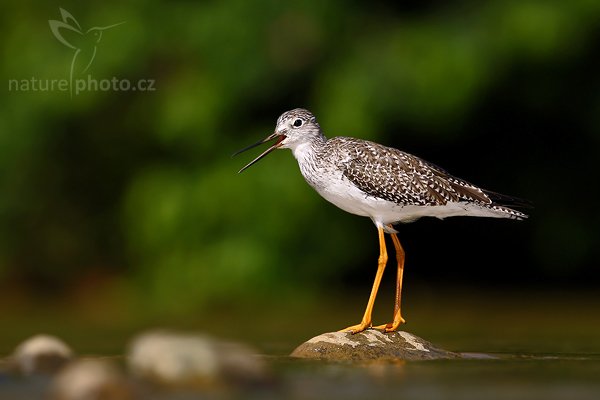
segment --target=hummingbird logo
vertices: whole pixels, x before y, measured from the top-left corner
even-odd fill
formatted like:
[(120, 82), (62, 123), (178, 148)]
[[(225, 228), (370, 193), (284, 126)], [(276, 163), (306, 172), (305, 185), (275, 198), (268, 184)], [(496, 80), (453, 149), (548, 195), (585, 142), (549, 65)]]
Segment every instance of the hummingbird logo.
[(84, 31), (71, 13), (62, 8), (59, 8), (62, 20), (49, 20), (50, 29), (57, 40), (74, 51), (69, 72), (69, 80), (72, 94), (72, 84), (74, 74), (83, 74), (89, 69), (96, 55), (98, 46), (101, 40), (104, 31), (125, 23), (125, 21), (102, 27), (93, 27)]

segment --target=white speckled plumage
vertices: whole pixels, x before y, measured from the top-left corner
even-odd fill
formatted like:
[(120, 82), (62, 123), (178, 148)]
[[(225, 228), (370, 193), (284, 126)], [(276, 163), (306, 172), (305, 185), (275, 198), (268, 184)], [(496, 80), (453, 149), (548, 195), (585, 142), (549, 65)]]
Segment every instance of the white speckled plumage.
[(298, 162), (303, 177), (321, 196), (338, 207), (350, 213), (371, 218), (376, 225), (391, 233), (391, 224), (410, 222), (425, 216), (444, 218), (454, 216), (470, 216), (519, 219), (527, 218), (525, 214), (506, 206), (516, 199), (487, 191), (449, 174), (441, 168), (410, 154), (369, 141), (346, 137), (325, 138), (315, 118), (308, 110), (295, 109), (282, 114), (278, 119), (275, 133), (283, 138), (277, 143), (276, 148), (290, 148)]

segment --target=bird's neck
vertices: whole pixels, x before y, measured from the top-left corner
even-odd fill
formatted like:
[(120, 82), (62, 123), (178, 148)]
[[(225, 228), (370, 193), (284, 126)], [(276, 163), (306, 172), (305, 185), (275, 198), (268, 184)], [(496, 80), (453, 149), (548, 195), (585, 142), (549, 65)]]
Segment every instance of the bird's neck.
[(320, 135), (314, 137), (309, 140), (297, 144), (296, 146), (292, 147), (292, 151), (295, 157), (299, 163), (312, 159), (322, 150), (327, 140), (324, 136)]

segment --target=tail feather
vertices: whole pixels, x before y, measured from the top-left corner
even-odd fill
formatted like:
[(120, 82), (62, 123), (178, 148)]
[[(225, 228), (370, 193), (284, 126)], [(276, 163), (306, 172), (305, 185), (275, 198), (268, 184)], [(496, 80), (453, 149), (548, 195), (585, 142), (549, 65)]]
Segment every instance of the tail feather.
[(533, 203), (525, 199), (520, 198), (506, 195), (486, 190), (482, 190), (489, 198), (492, 202), (494, 208), (501, 210), (509, 214), (513, 217), (517, 219), (524, 219), (529, 217), (525, 212), (519, 210), (528, 210), (533, 209)]
[(482, 191), (489, 197), (492, 202), (497, 204), (506, 206), (519, 208), (530, 209), (534, 208), (532, 202), (528, 200), (512, 196), (502, 194), (487, 190)]

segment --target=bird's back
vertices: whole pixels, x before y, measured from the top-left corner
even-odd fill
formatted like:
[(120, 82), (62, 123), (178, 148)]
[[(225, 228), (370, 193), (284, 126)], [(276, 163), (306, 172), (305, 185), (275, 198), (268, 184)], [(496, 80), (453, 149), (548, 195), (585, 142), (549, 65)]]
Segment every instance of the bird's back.
[[(387, 212), (385, 219), (398, 218), (390, 222), (409, 221), (427, 215), (443, 218), (447, 216), (464, 215), (498, 217), (518, 219), (526, 218), (525, 214), (511, 208), (519, 200), (487, 191), (451, 175), (441, 168), (420, 158), (400, 150), (369, 141), (346, 137), (337, 137), (327, 140), (321, 147), (312, 168), (320, 171), (312, 171), (312, 175), (325, 171), (329, 175), (329, 181), (338, 180), (337, 185), (347, 182), (349, 191), (356, 189), (363, 193), (364, 201), (375, 208), (379, 207)], [(306, 178), (325, 198), (344, 209), (335, 199), (328, 198), (327, 190), (312, 183), (303, 171)], [(398, 217), (388, 216), (391, 205)], [(343, 199), (344, 192), (335, 194)], [(355, 200), (356, 194), (348, 193)]]

